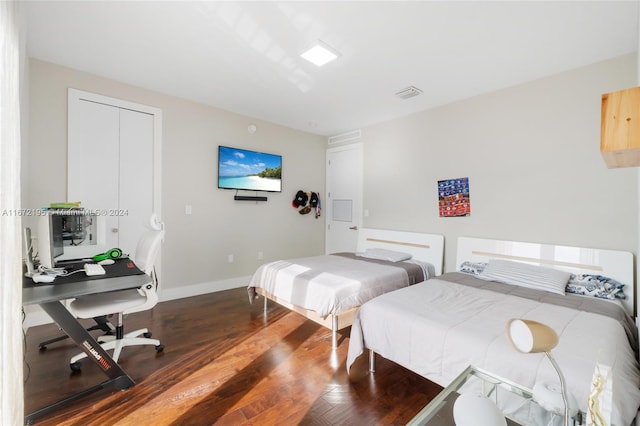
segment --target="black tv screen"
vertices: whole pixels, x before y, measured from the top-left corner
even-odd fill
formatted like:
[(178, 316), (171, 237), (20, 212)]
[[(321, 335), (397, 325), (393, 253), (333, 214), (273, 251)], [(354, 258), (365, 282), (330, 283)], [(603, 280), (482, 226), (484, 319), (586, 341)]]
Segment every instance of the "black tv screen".
[(218, 146), (218, 188), (225, 189), (277, 192), (281, 192), (282, 188), (281, 171), (282, 173), (282, 156), (274, 154), (265, 153), (224, 146)]

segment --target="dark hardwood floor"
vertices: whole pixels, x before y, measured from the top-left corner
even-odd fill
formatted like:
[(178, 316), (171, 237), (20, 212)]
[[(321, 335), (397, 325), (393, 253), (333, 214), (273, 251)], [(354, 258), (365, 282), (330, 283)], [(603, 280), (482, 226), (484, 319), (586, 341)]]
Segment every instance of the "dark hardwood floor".
[[(165, 346), (164, 352), (157, 354), (152, 346), (129, 347), (124, 349), (119, 362), (137, 385), (124, 391), (101, 391), (36, 420), (36, 425), (200, 425), (223, 424), (287, 425), (292, 424), (319, 425), (404, 425), (441, 390), (439, 386), (387, 360), (377, 357), (376, 373), (368, 373), (368, 355), (361, 355), (348, 376), (345, 365), (349, 329), (342, 330), (337, 351), (331, 352), (331, 332), (296, 314), (270, 302), (267, 320), (262, 313), (262, 299), (249, 305), (246, 289), (241, 288), (199, 296), (160, 303), (152, 310), (128, 315), (125, 319), (125, 331), (148, 327)], [(30, 413), (45, 405), (102, 382), (106, 378), (92, 361), (84, 360), (81, 372), (72, 374), (68, 364), (69, 358), (79, 351), (70, 339), (52, 344), (44, 351), (39, 351), (39, 342), (61, 333), (53, 323), (28, 329), (25, 342), (25, 412)]]

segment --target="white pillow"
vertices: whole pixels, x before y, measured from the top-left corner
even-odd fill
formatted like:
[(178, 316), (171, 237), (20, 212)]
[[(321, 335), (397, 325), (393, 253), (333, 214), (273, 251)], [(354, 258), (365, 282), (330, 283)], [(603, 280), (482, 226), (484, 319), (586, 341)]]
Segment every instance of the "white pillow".
[(407, 260), (412, 258), (411, 254), (407, 253), (384, 249), (378, 248), (371, 248), (365, 250), (365, 252), (358, 253), (355, 255), (359, 256), (372, 259), (384, 260), (394, 262), (402, 261)]
[(564, 295), (566, 286), (571, 274), (567, 272), (550, 268), (518, 262), (494, 259), (491, 259), (487, 264), (482, 273), (478, 275), (479, 278), (497, 281), (513, 285), (552, 292), (558, 294)]

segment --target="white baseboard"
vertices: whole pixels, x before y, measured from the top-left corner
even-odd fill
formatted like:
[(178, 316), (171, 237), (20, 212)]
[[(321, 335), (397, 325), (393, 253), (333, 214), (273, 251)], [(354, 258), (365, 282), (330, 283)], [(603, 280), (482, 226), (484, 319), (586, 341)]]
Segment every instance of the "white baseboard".
[[(223, 280), (200, 283), (182, 287), (163, 289), (161, 288), (159, 294), (159, 301), (162, 302), (200, 295), (247, 286), (251, 276), (247, 276)], [(25, 319), (23, 322), (23, 329), (25, 332), (31, 327), (52, 323), (52, 319), (39, 306), (31, 305), (25, 311)]]
[(241, 277), (218, 281), (207, 282), (186, 286), (160, 290), (159, 297), (160, 302), (161, 302), (189, 297), (237, 288), (247, 286), (250, 280), (250, 275), (245, 277)]
[(23, 331), (26, 332), (30, 327), (34, 327), (40, 325), (51, 323), (53, 322), (49, 315), (42, 310), (39, 306), (34, 306), (35, 309), (31, 312), (25, 313), (25, 319), (23, 322)]

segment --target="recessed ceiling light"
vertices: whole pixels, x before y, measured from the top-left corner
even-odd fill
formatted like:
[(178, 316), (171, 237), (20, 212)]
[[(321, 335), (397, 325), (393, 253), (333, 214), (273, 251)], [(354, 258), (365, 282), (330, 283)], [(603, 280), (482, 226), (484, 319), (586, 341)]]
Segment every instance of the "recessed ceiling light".
[(318, 42), (312, 47), (301, 55), (301, 57), (320, 67), (334, 60), (340, 56), (336, 50), (332, 48), (322, 41), (318, 40)]

